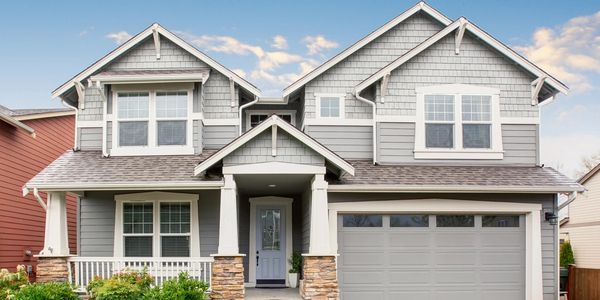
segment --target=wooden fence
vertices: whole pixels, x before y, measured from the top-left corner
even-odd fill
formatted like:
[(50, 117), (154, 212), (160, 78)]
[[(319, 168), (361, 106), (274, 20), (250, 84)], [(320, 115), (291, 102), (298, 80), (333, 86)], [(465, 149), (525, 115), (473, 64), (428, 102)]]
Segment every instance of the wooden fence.
[(567, 289), (568, 300), (596, 300), (600, 299), (600, 269), (592, 269), (578, 268), (575, 266), (569, 266), (569, 275)]

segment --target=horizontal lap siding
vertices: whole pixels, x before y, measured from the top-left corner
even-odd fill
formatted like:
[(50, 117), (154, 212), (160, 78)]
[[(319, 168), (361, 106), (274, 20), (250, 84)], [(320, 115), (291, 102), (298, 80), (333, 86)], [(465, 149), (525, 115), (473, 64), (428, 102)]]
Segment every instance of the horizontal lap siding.
[(372, 126), (315, 126), (311, 125), (305, 127), (305, 133), (307, 134), (340, 156), (345, 159), (372, 159), (373, 153), (372, 143), (373, 139)]
[(204, 125), (202, 128), (202, 145), (204, 149), (219, 149), (226, 145), (235, 139), (238, 135), (238, 126), (228, 125), (210, 126)]
[(378, 162), (394, 164), (423, 162), (473, 164), (517, 164), (530, 165), (538, 163), (538, 125), (520, 125), (506, 124), (502, 125), (502, 135), (504, 151), (504, 159), (498, 160), (414, 160), (414, 153), (415, 123), (377, 123), (378, 145)]
[[(28, 249), (35, 255), (41, 251), (44, 241), (45, 219), (45, 213), (31, 193), (23, 198), (21, 190), (25, 183), (67, 150), (73, 148), (75, 116), (63, 116), (65, 117), (48, 118), (22, 121), (27, 125), (33, 128), (36, 132), (36, 138), (32, 138), (29, 134), (0, 121), (0, 187), (0, 220), (2, 224), (0, 228), (0, 269), (5, 268), (13, 271), (18, 264), (35, 265), (36, 259), (32, 257), (26, 257), (24, 253)], [(76, 230), (77, 202), (75, 196), (67, 196), (67, 219), (69, 234), (69, 246), (72, 253), (77, 253)], [(46, 193), (40, 193), (42, 198), (46, 199)]]
[(78, 128), (78, 132), (79, 138), (78, 136), (79, 149), (84, 151), (89, 150), (102, 150), (102, 127), (85, 127), (81, 128)]

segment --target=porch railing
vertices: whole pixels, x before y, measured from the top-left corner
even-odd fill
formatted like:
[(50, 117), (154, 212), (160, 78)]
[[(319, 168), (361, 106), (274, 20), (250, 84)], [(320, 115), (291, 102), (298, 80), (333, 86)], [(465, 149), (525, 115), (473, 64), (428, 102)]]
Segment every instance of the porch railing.
[(162, 258), (154, 258), (142, 257), (138, 258), (128, 257), (71, 257), (69, 260), (69, 279), (71, 284), (77, 286), (80, 291), (85, 291), (89, 282), (98, 277), (104, 279), (111, 277), (113, 274), (125, 271), (141, 271), (145, 269), (154, 278), (154, 285), (158, 285), (167, 280), (178, 277), (181, 272), (187, 272), (189, 276), (195, 279), (202, 280), (210, 285), (211, 279), (211, 273), (213, 258), (209, 257)]

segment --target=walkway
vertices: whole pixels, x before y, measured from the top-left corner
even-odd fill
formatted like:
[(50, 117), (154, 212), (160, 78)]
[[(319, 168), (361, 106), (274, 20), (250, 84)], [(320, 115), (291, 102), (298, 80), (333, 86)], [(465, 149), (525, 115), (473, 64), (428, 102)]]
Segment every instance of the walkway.
[(246, 288), (246, 299), (249, 300), (301, 300), (298, 289), (286, 288)]

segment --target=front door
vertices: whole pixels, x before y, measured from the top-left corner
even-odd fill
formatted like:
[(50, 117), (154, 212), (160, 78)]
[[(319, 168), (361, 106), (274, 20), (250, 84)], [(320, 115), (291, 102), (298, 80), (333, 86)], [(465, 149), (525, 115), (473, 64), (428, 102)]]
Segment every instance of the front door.
[(283, 206), (257, 206), (256, 246), (256, 260), (257, 264), (256, 269), (256, 275), (257, 285), (281, 285), (285, 284), (286, 251), (285, 220), (285, 210)]

